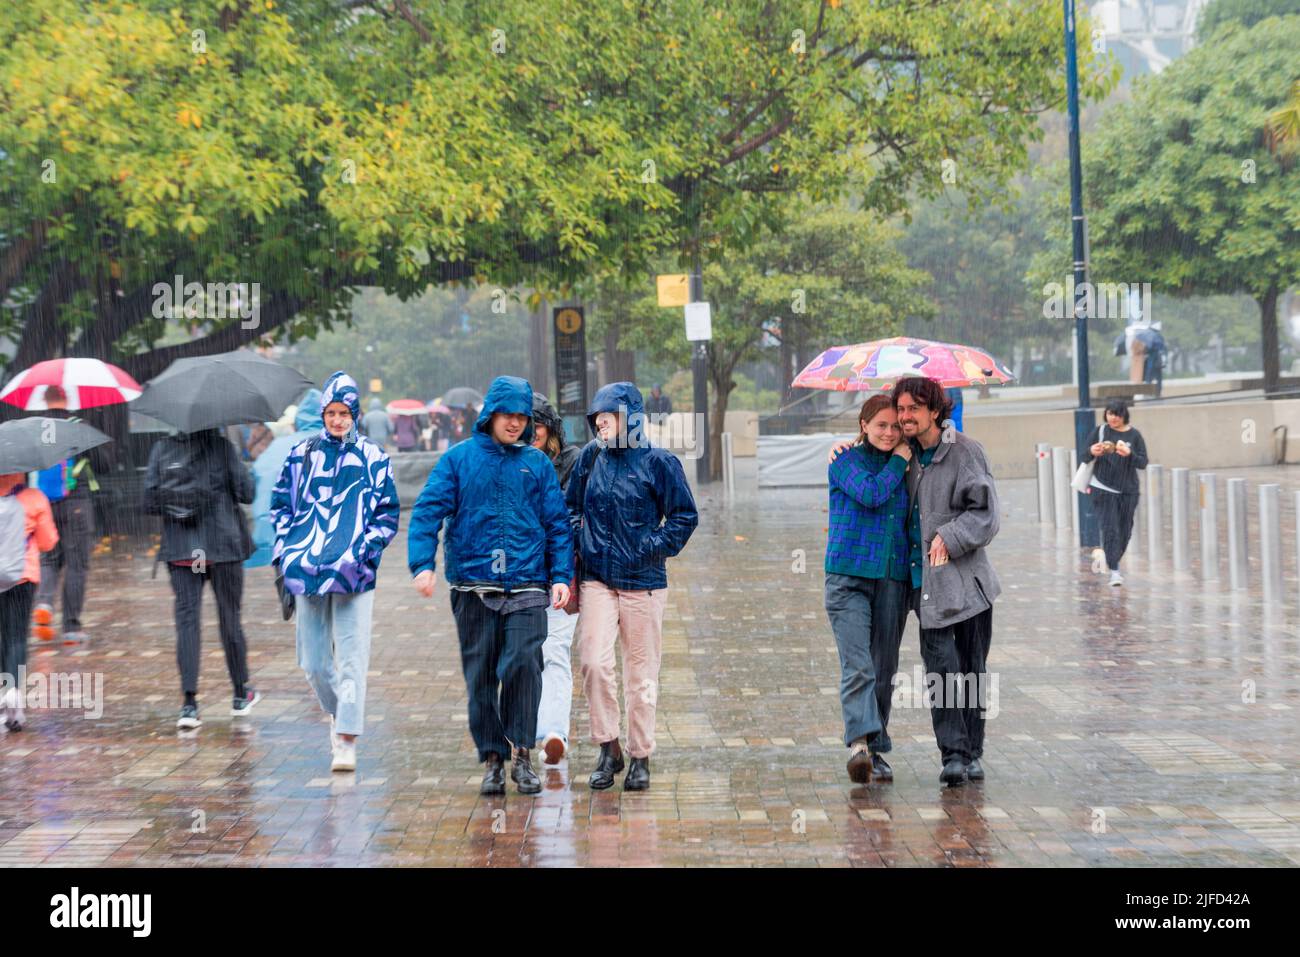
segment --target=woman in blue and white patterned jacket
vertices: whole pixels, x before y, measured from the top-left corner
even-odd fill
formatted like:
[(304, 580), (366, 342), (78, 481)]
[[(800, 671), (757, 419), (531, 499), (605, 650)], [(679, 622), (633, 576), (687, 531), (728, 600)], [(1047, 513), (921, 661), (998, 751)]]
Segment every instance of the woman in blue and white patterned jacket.
[(285, 588), (296, 596), (298, 660), (324, 709), (331, 717), (332, 770), (355, 771), (355, 740), (363, 729), (374, 589), (382, 552), (398, 531), (399, 505), (389, 457), (381, 447), (356, 432), (361, 399), (356, 381), (341, 371), (331, 375), (322, 388), (323, 428), (319, 434), (291, 449), (271, 497), (271, 517), (276, 536), (272, 559), (284, 576)]

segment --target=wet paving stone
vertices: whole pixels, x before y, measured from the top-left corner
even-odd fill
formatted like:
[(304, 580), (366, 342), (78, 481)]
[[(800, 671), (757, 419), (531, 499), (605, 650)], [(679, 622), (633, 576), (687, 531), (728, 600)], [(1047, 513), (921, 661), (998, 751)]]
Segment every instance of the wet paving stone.
[(43, 675), (102, 674), (102, 716), (88, 719), (80, 708), (31, 710), (22, 733), (0, 735), (0, 768), (7, 798), (0, 824), (0, 865), (219, 866), (532, 866), (1105, 867), (1299, 865), (1300, 646), (1296, 608), (1266, 609), (1257, 591), (1235, 592), (1139, 555), (1126, 560), (1126, 585), (1110, 589), (1063, 532), (1036, 524), (1033, 482), (1002, 482), (1005, 517), (992, 554), (1005, 591), (996, 606), (990, 668), (997, 676), (997, 714), (989, 719), (984, 784), (943, 789), (928, 714), (910, 692), (920, 665), (915, 618), (904, 636), (900, 670), (905, 678), (891, 721), (895, 782), (860, 788), (847, 781), (838, 696), (838, 660), (822, 606), (822, 562), (827, 516), (824, 490), (742, 491), (731, 504), (720, 490), (701, 494), (701, 528), (671, 568), (652, 790), (591, 792), (585, 783), (596, 756), (579, 687), (575, 700), (573, 752), (559, 769), (544, 769), (541, 795), (480, 798), (455, 634), (445, 589), (430, 607), (406, 583), (404, 533), (388, 552), (377, 595), (367, 717), (356, 775), (330, 774), (327, 726), (295, 662), (292, 625), (280, 622), (269, 569), (247, 573), (245, 619), (254, 684), (266, 696), (249, 719), (233, 719), (211, 597), (205, 599), (201, 730), (177, 732), (179, 697), (168, 583), (151, 577), (146, 548), (96, 555), (85, 619), (95, 641), (83, 651), (32, 641), (29, 669)]

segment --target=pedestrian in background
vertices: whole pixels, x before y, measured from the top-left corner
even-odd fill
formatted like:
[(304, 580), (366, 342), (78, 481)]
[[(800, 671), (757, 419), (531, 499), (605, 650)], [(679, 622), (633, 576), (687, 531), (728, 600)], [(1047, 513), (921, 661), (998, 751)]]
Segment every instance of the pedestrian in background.
[(24, 705), (26, 692), (24, 679), (28, 648), (28, 631), (34, 595), (41, 580), (43, 554), (47, 554), (59, 544), (57, 524), (48, 498), (38, 489), (25, 485), (26, 476), (20, 473), (0, 475), (0, 672), (11, 682), (0, 697), (0, 709), (6, 728), (11, 732), (22, 731), (25, 721)]
[(679, 459), (645, 439), (646, 415), (641, 394), (631, 382), (616, 382), (599, 389), (586, 416), (594, 438), (583, 450), (565, 496), (578, 543), (581, 612), (577, 633), (585, 694), (589, 704), (592, 741), (600, 745), (600, 758), (588, 781), (593, 790), (608, 789), (624, 766), (620, 737), (620, 717), (615, 669), (615, 643), (622, 645), (623, 687), (631, 762), (624, 783), (625, 791), (649, 788), (662, 648), (662, 624), (667, 594), (666, 559), (678, 555), (699, 523), (697, 509)]
[[(94, 512), (89, 494), (99, 488), (88, 458), (82, 456), (73, 458), (33, 474), (33, 485), (41, 490), (50, 503), (58, 535), (58, 545), (41, 556), (41, 571), (34, 615), (37, 636), (45, 641), (53, 638), (53, 606), (62, 578), (62, 634), (64, 644), (83, 645), (90, 639), (82, 629), (81, 615), (84, 605), (94, 527)], [(67, 395), (62, 387), (54, 385), (45, 389), (46, 417), (78, 421), (67, 409)]]
[(288, 455), (272, 495), (271, 513), (276, 532), (273, 559), (283, 576), (285, 589), (295, 596), (297, 657), (324, 711), (329, 715), (333, 771), (351, 772), (356, 770), (356, 738), (363, 733), (375, 585), (382, 554), (398, 531), (400, 509), (389, 456), (378, 444), (356, 432), (361, 400), (356, 382), (342, 371), (332, 374), (321, 389), (323, 428), (318, 435), (297, 445)]
[(534, 393), (526, 379), (503, 375), (491, 383), (471, 438), (451, 448), (436, 464), (412, 511), (407, 559), (417, 592), (427, 598), (433, 596), (439, 531), (446, 521), (444, 553), (467, 690), (470, 728), (484, 773), (479, 793), (486, 795), (504, 794), (504, 760), (512, 759), (511, 777), (524, 795), (541, 791), (541, 782), (531, 765), (529, 748), (535, 744), (542, 685), (543, 647), (547, 633), (546, 607), (562, 608), (568, 601), (573, 568), (572, 540), (556, 470), (544, 453), (531, 446)]
[(369, 404), (369, 408), (359, 426), (360, 432), (368, 438), (381, 449), (386, 450), (392, 437), (392, 425), (390, 417), (384, 409), (382, 401), (377, 397), (371, 397)]
[(201, 726), (197, 700), (200, 671), (200, 631), (203, 584), (210, 584), (216, 600), (220, 638), (233, 691), (231, 714), (235, 717), (246, 717), (261, 697), (249, 683), (246, 640), (242, 629), (241, 614), (244, 576), (243, 561), (253, 553), (253, 543), (240, 505), (253, 502), (255, 487), (253, 476), (241, 459), (240, 453), (218, 428), (190, 434), (180, 434), (157, 441), (150, 452), (143, 489), (143, 512), (161, 517), (161, 542), (156, 561), (166, 563), (173, 592), (178, 664), (183, 700), (176, 727), (189, 730)]
[(1102, 533), (1102, 556), (1109, 571), (1109, 584), (1118, 587), (1124, 583), (1119, 564), (1131, 540), (1135, 512), (1139, 501), (1140, 485), (1137, 472), (1148, 466), (1147, 448), (1140, 432), (1130, 425), (1130, 415), (1127, 405), (1121, 400), (1111, 400), (1105, 408), (1104, 423), (1093, 429), (1088, 438), (1084, 462), (1095, 462), (1088, 492)]

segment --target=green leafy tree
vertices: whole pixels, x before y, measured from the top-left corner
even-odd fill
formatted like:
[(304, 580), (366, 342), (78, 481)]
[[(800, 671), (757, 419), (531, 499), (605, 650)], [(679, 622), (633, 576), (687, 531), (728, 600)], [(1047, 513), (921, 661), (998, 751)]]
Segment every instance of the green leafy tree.
[[(721, 469), (721, 428), (734, 388), (736, 366), (756, 359), (770, 339), (795, 347), (786, 354), (803, 355), (811, 345), (819, 350), (830, 343), (862, 341), (900, 333), (904, 317), (930, 315), (931, 306), (920, 293), (926, 274), (909, 267), (897, 247), (898, 231), (871, 212), (839, 206), (809, 209), (798, 216), (789, 215), (790, 227), (783, 233), (767, 236), (740, 252), (705, 267), (702, 279), (712, 304), (712, 339), (709, 345), (708, 377), (712, 392), (711, 467), (716, 479)], [(691, 346), (684, 337), (682, 309), (658, 307), (652, 295), (633, 297), (619, 291), (614, 297), (598, 299), (597, 310), (618, 309), (628, 345), (649, 348), (689, 365)]]
[(1213, 0), (1204, 7), (1199, 15), (1196, 26), (1199, 42), (1208, 42), (1215, 32), (1227, 25), (1232, 25), (1238, 28), (1249, 29), (1259, 22), (1270, 17), (1300, 14), (1300, 0)]
[[(1287, 97), (1296, 50), (1300, 48), (1300, 16), (1267, 19), (1246, 30), (1222, 30), (1157, 76), (1136, 84), (1132, 101), (1107, 113), (1084, 153), (1084, 180), (1089, 219), (1093, 281), (1152, 283), (1153, 289), (1181, 296), (1247, 293), (1257, 302), (1260, 318), (1262, 356), (1266, 389), (1276, 389), (1280, 372), (1277, 317), (1278, 297), (1300, 279), (1300, 181), (1281, 157), (1266, 146), (1269, 116)], [(1058, 215), (1056, 229), (1069, 220)]]
[[(7, 191), (0, 215), (0, 302), (16, 368), (57, 353), (106, 356), (146, 379), (180, 356), (222, 351), (274, 333), (296, 339), (348, 315), (355, 290), (370, 285), (406, 297), (446, 281), (480, 279), (505, 288), (524, 282), (542, 293), (609, 272), (642, 275), (664, 250), (683, 251), (699, 236), (706, 255), (719, 260), (780, 225), (785, 196), (804, 193), (817, 201), (853, 192), (880, 213), (901, 209), (910, 190), (933, 195), (951, 175), (974, 193), (994, 194), (1023, 160), (1038, 111), (1060, 102), (1061, 7), (1056, 0), (879, 0), (846, 4), (833, 0), (679, 0), (671, 4), (624, 0), (218, 0), (46, 0), (13, 5), (0, 20), (0, 177)], [(154, 315), (154, 285), (178, 275), (194, 281), (260, 283), (260, 315), (254, 325), (206, 315), (185, 322)], [(1105, 89), (1106, 76), (1085, 68), (1085, 95)]]
[(959, 196), (918, 205), (901, 243), (909, 265), (930, 274), (925, 292), (934, 305), (935, 321), (912, 323), (916, 335), (979, 346), (1008, 362), (1014, 350), (1034, 341), (1048, 342), (1061, 339), (1062, 326), (1043, 317), (1039, 297), (1028, 290), (1023, 280), (1026, 264), (1041, 244), (1042, 228), (1038, 212), (1048, 188), (1045, 181), (1027, 180), (1001, 204), (969, 210)]

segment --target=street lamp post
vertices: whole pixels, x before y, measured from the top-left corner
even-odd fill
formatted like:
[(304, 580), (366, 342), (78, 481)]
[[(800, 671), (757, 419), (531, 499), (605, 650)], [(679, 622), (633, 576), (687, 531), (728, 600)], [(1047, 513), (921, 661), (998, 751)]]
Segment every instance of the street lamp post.
[[(1089, 299), (1086, 295), (1087, 267), (1082, 191), (1075, 12), (1076, 0), (1064, 0), (1067, 96), (1069, 123), (1069, 143), (1074, 293), (1075, 345), (1078, 392), (1078, 405), (1074, 414), (1075, 435), (1078, 461), (1083, 462), (1087, 450), (1087, 440), (1095, 424), (1095, 416), (1090, 401), (1086, 306)], [(1092, 548), (1100, 544), (1098, 524), (1091, 508), (1091, 496), (1076, 492), (1079, 504), (1079, 545)]]

